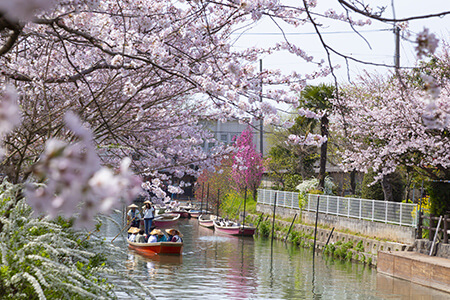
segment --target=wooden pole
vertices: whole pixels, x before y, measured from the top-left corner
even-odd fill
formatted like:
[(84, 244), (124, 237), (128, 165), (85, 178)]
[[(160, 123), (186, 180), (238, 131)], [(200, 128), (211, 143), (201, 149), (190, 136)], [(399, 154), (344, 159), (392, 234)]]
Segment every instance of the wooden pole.
[(201, 214), (203, 207), (203, 201), (204, 187), (204, 183), (202, 183), (202, 187), (201, 200), (200, 198), (201, 203), (200, 210), (200, 214)]
[(319, 203), (320, 196), (318, 196), (317, 202), (316, 213), (315, 226), (314, 233), (314, 237), (313, 254), (313, 258), (315, 254), (316, 243), (317, 227), (318, 219)]
[(429, 227), (429, 241), (432, 241), (433, 239), (433, 233), (435, 225), (434, 217), (436, 217), (432, 214), (430, 214)]
[(246, 209), (246, 205), (247, 191), (247, 187), (245, 188), (244, 199), (244, 203), (243, 218), (243, 223), (242, 221), (243, 226), (245, 225), (245, 221)]
[(220, 189), (218, 189), (217, 203), (216, 212), (216, 216), (218, 219), (219, 213), (220, 199), (219, 201), (220, 197)]
[(264, 213), (261, 213), (258, 223), (256, 227), (256, 231), (258, 228), (260, 223), (261, 223)]
[(449, 215), (444, 215), (444, 221), (443, 225), (444, 229), (443, 238), (443, 243), (448, 244), (448, 221)]
[(272, 232), (271, 247), (273, 247), (274, 234), (274, 230), (275, 216), (276, 207), (277, 199), (277, 193), (275, 193), (274, 203), (273, 212), (273, 217), (272, 228)]
[(329, 235), (325, 246), (327, 246), (329, 242), (335, 228), (336, 227), (333, 227), (331, 233)]
[(442, 214), (439, 218), (439, 219), (436, 229), (433, 240), (429, 255), (431, 256), (433, 254), (434, 248), (436, 241), (437, 237), (438, 237), (440, 225), (442, 220)]
[(419, 239), (422, 239), (423, 235), (422, 233), (423, 217), (423, 213), (419, 208), (418, 216), (419, 214), (417, 229), (417, 237), (415, 238)]
[(292, 227), (295, 220), (297, 216), (297, 213), (295, 214), (290, 226), (288, 231), (285, 237), (284, 242), (286, 242)]
[(125, 226), (111, 241), (111, 243), (124, 231), (127, 227), (129, 228), (136, 217), (136, 215), (130, 222), (130, 223)]
[[(208, 214), (208, 210), (209, 198), (209, 184), (208, 182), (207, 189), (207, 193), (206, 198), (207, 196), (206, 203), (206, 214)], [(203, 212), (200, 213), (203, 214)]]

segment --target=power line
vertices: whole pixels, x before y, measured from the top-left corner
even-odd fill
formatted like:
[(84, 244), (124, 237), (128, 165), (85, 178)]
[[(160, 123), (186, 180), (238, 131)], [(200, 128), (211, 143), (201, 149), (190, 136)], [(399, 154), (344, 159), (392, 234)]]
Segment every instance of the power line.
[[(318, 33), (314, 32), (264, 32), (236, 32), (231, 34), (236, 35), (277, 35), (275, 36), (282, 35), (315, 35)], [(378, 29), (374, 30), (371, 30), (357, 31), (361, 33), (376, 32), (392, 32), (392, 29)], [(321, 32), (321, 34), (346, 34), (355, 33), (355, 31), (335, 31), (331, 32)]]

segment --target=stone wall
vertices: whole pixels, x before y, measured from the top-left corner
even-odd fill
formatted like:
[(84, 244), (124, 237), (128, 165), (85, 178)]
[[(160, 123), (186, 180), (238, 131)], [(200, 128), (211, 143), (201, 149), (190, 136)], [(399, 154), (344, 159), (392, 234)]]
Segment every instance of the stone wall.
[[(407, 249), (408, 245), (400, 243), (377, 240), (340, 232), (333, 231), (331, 237), (329, 237), (332, 231), (333, 230), (318, 228), (316, 235), (316, 249), (322, 251), (327, 242), (331, 245), (339, 242), (343, 243), (352, 242), (355, 246), (361, 242), (363, 247), (363, 251), (359, 252), (349, 249), (355, 254), (354, 257), (358, 256), (360, 261), (363, 256), (366, 262), (370, 259), (372, 265), (377, 265), (377, 255), (378, 251), (403, 251)], [(313, 246), (314, 226), (299, 224), (294, 224), (291, 229), (291, 232), (294, 231), (300, 232), (309, 237), (306, 242), (309, 246)], [(292, 222), (277, 220), (275, 222), (279, 227), (289, 228)], [(275, 233), (275, 238), (282, 240), (286, 239), (287, 232), (279, 231)], [(268, 221), (273, 221), (270, 217)]]
[[(426, 239), (419, 239), (421, 240), (416, 240), (413, 245), (413, 250), (419, 253), (429, 255), (431, 249), (432, 243), (433, 242)], [(433, 256), (440, 257), (448, 259), (450, 259), (450, 244), (436, 243), (436, 244), (433, 250)]]
[[(330, 227), (330, 228), (335, 227), (335, 230), (343, 231), (347, 230), (375, 238), (384, 239), (406, 244), (413, 244), (415, 239), (415, 228), (410, 227), (363, 220), (319, 213), (318, 222), (320, 225)], [(301, 211), (293, 209), (281, 207), (276, 207), (276, 214), (278, 217), (292, 219), (296, 213), (301, 215), (296, 217), (301, 217), (302, 222), (310, 224), (314, 224), (316, 215), (315, 212)], [(257, 203), (257, 211), (269, 215), (273, 215), (273, 206)]]

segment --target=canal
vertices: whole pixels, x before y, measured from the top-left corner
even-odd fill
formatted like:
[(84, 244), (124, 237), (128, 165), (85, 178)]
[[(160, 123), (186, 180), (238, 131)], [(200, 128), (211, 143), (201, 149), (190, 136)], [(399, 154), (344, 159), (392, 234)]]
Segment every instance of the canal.
[[(252, 238), (234, 237), (215, 233), (213, 230), (198, 226), (196, 219), (180, 219), (177, 228), (183, 233), (184, 247), (182, 256), (156, 256), (152, 258), (140, 255), (130, 250), (122, 257), (115, 257), (125, 262), (127, 274), (140, 281), (150, 288), (157, 299), (333, 299), (450, 299), (450, 294), (445, 293), (401, 280), (378, 274), (375, 269), (360, 264), (338, 261), (319, 254), (313, 259), (311, 249), (300, 248), (275, 240), (272, 248), (270, 239), (256, 237)], [(114, 244), (126, 248), (126, 242), (122, 239), (117, 239)]]

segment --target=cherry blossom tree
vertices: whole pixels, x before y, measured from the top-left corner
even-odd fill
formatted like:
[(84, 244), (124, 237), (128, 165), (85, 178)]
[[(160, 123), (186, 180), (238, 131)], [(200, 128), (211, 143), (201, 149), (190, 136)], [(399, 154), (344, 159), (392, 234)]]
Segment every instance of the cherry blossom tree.
[[(434, 58), (432, 64), (426, 64), (415, 71), (402, 74), (401, 79), (395, 76), (388, 78), (366, 74), (357, 85), (349, 86), (342, 90), (341, 96), (345, 101), (345, 106), (341, 107), (340, 111), (346, 114), (337, 114), (334, 129), (341, 132), (341, 136), (346, 137), (347, 147), (343, 154), (343, 165), (350, 170), (355, 169), (365, 172), (371, 167), (379, 174), (375, 179), (382, 179), (395, 171), (397, 167), (402, 166), (412, 169), (433, 181), (443, 182), (450, 180), (450, 167), (449, 112), (450, 94), (448, 68), (450, 62), (448, 45), (443, 52)], [(423, 74), (433, 77), (432, 81), (435, 86), (430, 86)]]
[[(313, 24), (327, 51), (331, 51), (320, 35), (319, 18), (349, 23), (351, 27), (368, 25), (371, 19), (382, 17), (356, 1), (338, 1), (346, 10), (362, 16), (362, 20), (331, 10), (315, 12), (317, 2), (304, 0), (298, 7), (271, 0), (245, 1), (184, 1), (131, 0), (109, 1), (73, 0), (66, 1), (48, 0), (27, 1), (0, 1), (0, 25), (1, 37), (0, 54), (1, 68), (0, 85), (8, 83), (15, 86), (23, 116), (21, 127), (5, 138), (6, 153), (1, 168), (14, 183), (28, 180), (48, 141), (53, 138), (70, 141), (77, 137), (72, 134), (66, 135), (64, 116), (67, 111), (72, 110), (93, 133), (92, 141), (104, 165), (117, 168), (125, 156), (132, 157), (131, 167), (136, 173), (157, 178), (162, 172), (181, 177), (186, 174), (195, 176), (219, 160), (225, 149), (218, 149), (210, 154), (204, 153), (199, 146), (213, 137), (199, 125), (199, 120), (236, 118), (249, 120), (263, 118), (265, 122), (279, 122), (273, 102), (297, 103), (296, 96), (309, 81), (330, 74), (335, 67), (330, 59), (327, 67), (286, 38), (267, 48), (232, 49), (233, 33), (240, 28), (247, 28), (266, 17), (282, 28), (280, 24), (297, 28), (306, 23)], [(255, 71), (254, 62), (261, 56), (277, 51), (287, 51), (295, 57), (317, 65), (318, 69), (310, 74), (283, 74), (278, 70)], [(435, 43), (425, 31), (418, 45), (428, 53), (434, 51)], [(305, 137), (292, 136), (290, 140), (295, 143), (324, 143), (319, 136), (309, 135)], [(260, 101), (262, 83), (264, 87), (264, 101)], [(288, 85), (287, 89), (278, 88), (280, 84)]]
[(236, 185), (237, 191), (243, 192), (246, 188), (251, 192), (254, 200), (256, 200), (256, 196), (257, 190), (261, 183), (264, 170), (262, 154), (256, 151), (256, 147), (253, 143), (253, 131), (249, 125), (236, 140), (236, 152), (233, 157), (232, 173), (232, 177)]
[[(145, 1), (43, 1), (1, 2), (0, 11), (2, 38), (0, 52), (1, 69), (0, 84), (12, 84), (17, 91), (22, 117), (21, 126), (4, 138), (6, 152), (0, 167), (13, 183), (35, 180), (38, 173), (36, 163), (49, 157), (46, 143), (55, 139), (66, 142), (73, 142), (80, 138), (73, 126), (69, 132), (65, 126), (65, 114), (70, 110), (79, 118), (84, 127), (92, 131), (91, 146), (84, 142), (84, 149), (94, 150), (99, 154), (101, 164), (117, 169), (124, 157), (131, 157), (130, 167), (135, 173), (151, 178), (188, 175), (197, 176), (205, 169), (213, 167), (228, 150), (220, 147), (208, 154), (203, 151), (201, 145), (212, 141), (212, 135), (200, 125), (200, 120), (211, 119), (215, 120), (264, 118), (266, 122), (275, 122), (279, 119), (270, 101), (295, 103), (296, 99), (293, 95), (301, 90), (308, 79), (313, 79), (328, 74), (329, 68), (321, 68), (312, 74), (297, 74), (285, 75), (277, 70), (256, 71), (253, 64), (261, 54), (277, 51), (289, 51), (305, 61), (312, 61), (301, 49), (289, 43), (281, 42), (267, 49), (245, 49), (237, 52), (231, 48), (232, 34), (237, 28), (251, 25), (265, 15), (295, 26), (300, 25), (302, 10), (271, 1), (261, 1), (237, 3), (226, 1), (213, 2)], [(264, 102), (259, 101), (261, 83), (267, 86)], [(34, 208), (45, 207), (45, 202), (39, 203), (38, 199), (49, 200), (48, 196), (36, 199)], [(144, 186), (159, 192), (158, 187), (152, 183)], [(48, 184), (62, 177), (50, 175)], [(289, 84), (291, 89), (280, 89), (276, 85)], [(90, 181), (86, 178), (76, 178), (85, 183)]]

